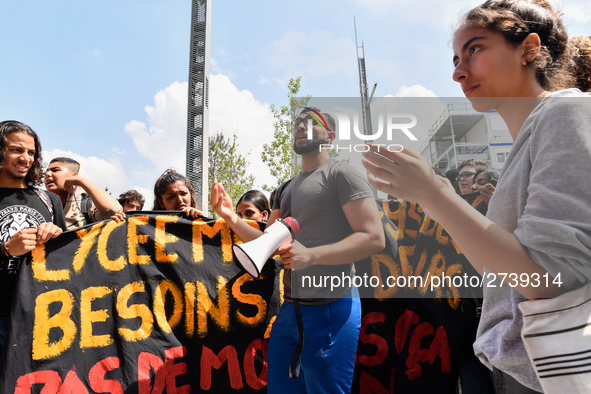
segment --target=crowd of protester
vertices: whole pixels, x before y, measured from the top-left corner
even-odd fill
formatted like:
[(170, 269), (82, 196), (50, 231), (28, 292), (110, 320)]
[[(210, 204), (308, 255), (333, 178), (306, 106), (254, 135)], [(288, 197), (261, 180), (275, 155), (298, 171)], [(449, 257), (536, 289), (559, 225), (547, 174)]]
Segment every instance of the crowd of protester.
[[(365, 153), (370, 184), (388, 195), (420, 203), (451, 234), (478, 272), (562, 273), (570, 289), (591, 279), (590, 253), (584, 242), (564, 244), (552, 235), (560, 231), (591, 239), (586, 227), (591, 221), (589, 189), (582, 180), (591, 163), (590, 113), (576, 102), (565, 103), (552, 97), (589, 98), (582, 92), (591, 90), (590, 37), (568, 38), (559, 14), (544, 0), (490, 0), (468, 12), (453, 35), (454, 77), (478, 111), (497, 110), (507, 124), (515, 144), (501, 177), (482, 160), (468, 159), (443, 174), (435, 172), (424, 159), (410, 151), (373, 153), (376, 147), (370, 144), (371, 152)], [(244, 242), (261, 236), (261, 231), (245, 223), (243, 219), (272, 223), (296, 215), (303, 224), (298, 240), (277, 250), (286, 269), (317, 270), (322, 266), (338, 267), (339, 272), (351, 276), (354, 263), (384, 248), (384, 237), (378, 212), (367, 180), (330, 158), (317, 144), (330, 143), (335, 139), (334, 119), (315, 108), (304, 108), (294, 123), (294, 151), (302, 155), (303, 173), (279, 186), (270, 201), (261, 191), (249, 190), (234, 205), (220, 183), (213, 182), (211, 206)], [(3, 346), (15, 278), (22, 256), (61, 233), (102, 220), (124, 220), (126, 212), (144, 210), (145, 198), (133, 189), (116, 198), (90, 180), (78, 162), (68, 157), (54, 158), (44, 169), (39, 136), (27, 125), (17, 121), (0, 121), (0, 211), (22, 206), (37, 213), (5, 216), (11, 222), (1, 223), (0, 248), (2, 282), (0, 297), (0, 346)], [(284, 275), (286, 300), (274, 324), (282, 330), (272, 330), (269, 348), (269, 392), (346, 392), (350, 389), (361, 313), (353, 289), (345, 288), (338, 296), (303, 299), (301, 306), (290, 275)], [(522, 318), (516, 305), (527, 298), (555, 296), (558, 289), (504, 288), (502, 294), (484, 293), (482, 317), (470, 365), (460, 366), (462, 392), (530, 393), (541, 390), (518, 333)], [(153, 211), (180, 211), (194, 220), (205, 213), (197, 204), (192, 184), (182, 173), (168, 169), (155, 181)], [(288, 379), (286, 372), (297, 343), (297, 313), (303, 313), (306, 339), (300, 379)], [(320, 358), (313, 355), (323, 351), (323, 338), (310, 335), (327, 329), (321, 317), (328, 312), (343, 336), (335, 339), (340, 350)], [(477, 193), (489, 207), (487, 219), (457, 196)], [(580, 273), (557, 256), (557, 250), (573, 249), (573, 260), (582, 260)], [(566, 201), (559, 214), (545, 190), (563, 195)], [(561, 168), (556, 172), (536, 159), (538, 154)], [(314, 139), (303, 138), (312, 123)], [(333, 207), (339, 212), (325, 216)], [(525, 96), (534, 100), (513, 100)], [(347, 188), (334, 186), (346, 182)], [(474, 364), (480, 371), (474, 376)]]

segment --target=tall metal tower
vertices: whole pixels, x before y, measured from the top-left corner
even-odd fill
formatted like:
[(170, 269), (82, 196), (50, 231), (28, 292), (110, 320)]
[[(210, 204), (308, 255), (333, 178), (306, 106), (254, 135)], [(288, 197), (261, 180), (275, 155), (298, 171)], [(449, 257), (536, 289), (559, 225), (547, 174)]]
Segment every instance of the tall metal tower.
[(366, 72), (363, 41), (361, 45), (358, 45), (357, 40), (356, 23), (354, 18), (355, 37), (359, 72), (359, 78), (361, 101), (361, 105), (364, 135), (368, 135), (373, 133), (372, 129), (370, 104), (377, 85), (375, 82), (374, 84), (371, 95), (368, 95), (368, 89), (366, 77)]
[(187, 148), (186, 153), (186, 174), (195, 188), (197, 201), (200, 202), (200, 207), (207, 211), (208, 203), (208, 141), (209, 77), (211, 6), (211, 0), (192, 0), (190, 51), (188, 86)]
[[(370, 96), (368, 93), (368, 89), (366, 77), (366, 72), (363, 41), (360, 47), (358, 44), (355, 17), (354, 19), (354, 23), (356, 47), (357, 53), (359, 73), (360, 94), (361, 100), (361, 107), (363, 123), (363, 133), (366, 135), (373, 134), (371, 118), (371, 113), (370, 106), (377, 84), (375, 82)], [(377, 190), (372, 187), (373, 196), (377, 198)]]

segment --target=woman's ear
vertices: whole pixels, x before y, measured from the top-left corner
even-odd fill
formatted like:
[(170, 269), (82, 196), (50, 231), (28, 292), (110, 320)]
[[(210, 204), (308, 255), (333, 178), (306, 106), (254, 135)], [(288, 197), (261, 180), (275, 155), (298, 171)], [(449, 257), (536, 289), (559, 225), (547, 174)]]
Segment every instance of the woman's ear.
[(524, 40), (521, 44), (523, 48), (522, 61), (522, 65), (528, 65), (534, 61), (540, 54), (541, 50), (541, 41), (539, 35), (536, 33), (530, 33)]
[(263, 221), (265, 221), (266, 222), (268, 218), (268, 212), (265, 210), (261, 212), (262, 217)]

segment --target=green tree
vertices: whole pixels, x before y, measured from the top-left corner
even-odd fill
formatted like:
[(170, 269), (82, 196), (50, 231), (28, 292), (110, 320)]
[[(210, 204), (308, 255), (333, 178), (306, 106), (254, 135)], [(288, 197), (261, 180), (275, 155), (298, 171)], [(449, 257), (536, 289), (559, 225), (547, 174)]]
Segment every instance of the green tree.
[(297, 117), (299, 110), (306, 106), (311, 97), (310, 95), (302, 98), (296, 98), (300, 88), (301, 75), (296, 78), (290, 78), (288, 85), (288, 92), (289, 106), (279, 106), (271, 105), (271, 109), (275, 118), (274, 125), (274, 137), (272, 142), (268, 144), (264, 144), (261, 156), (262, 161), (268, 166), (270, 173), (278, 182), (274, 185), (264, 185), (263, 189), (268, 192), (273, 190), (282, 183), (295, 175), (299, 171), (299, 167), (296, 162), (296, 156), (292, 148), (292, 129), (291, 122)]
[(253, 188), (255, 177), (246, 171), (249, 165), (248, 155), (242, 155), (238, 150), (237, 136), (234, 134), (232, 138), (226, 138), (221, 132), (209, 137), (209, 158), (208, 181), (209, 185), (208, 192), (209, 194), (215, 178), (222, 184), (234, 203), (236, 203), (243, 193)]

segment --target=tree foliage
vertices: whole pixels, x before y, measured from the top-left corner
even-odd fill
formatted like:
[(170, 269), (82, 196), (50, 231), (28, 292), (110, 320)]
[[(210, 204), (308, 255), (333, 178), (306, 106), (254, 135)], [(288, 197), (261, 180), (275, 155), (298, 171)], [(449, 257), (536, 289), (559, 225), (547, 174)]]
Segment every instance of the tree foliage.
[(289, 106), (279, 106), (271, 105), (271, 109), (274, 117), (274, 137), (271, 143), (263, 145), (263, 149), (261, 157), (263, 162), (268, 166), (270, 173), (278, 182), (274, 185), (264, 185), (263, 189), (269, 192), (273, 190), (286, 180), (292, 177), (299, 171), (299, 167), (296, 162), (296, 157), (292, 147), (292, 129), (291, 122), (297, 117), (299, 110), (306, 106), (311, 97), (310, 95), (302, 98), (297, 98), (300, 88), (301, 75), (296, 78), (290, 78), (288, 85), (288, 92)]
[(237, 136), (234, 134), (232, 138), (226, 138), (221, 132), (209, 137), (209, 167), (208, 172), (209, 194), (215, 178), (220, 182), (231, 197), (234, 204), (240, 198), (243, 193), (253, 188), (255, 177), (246, 171), (249, 165), (248, 155), (242, 155), (238, 150), (239, 145), (236, 140)]

